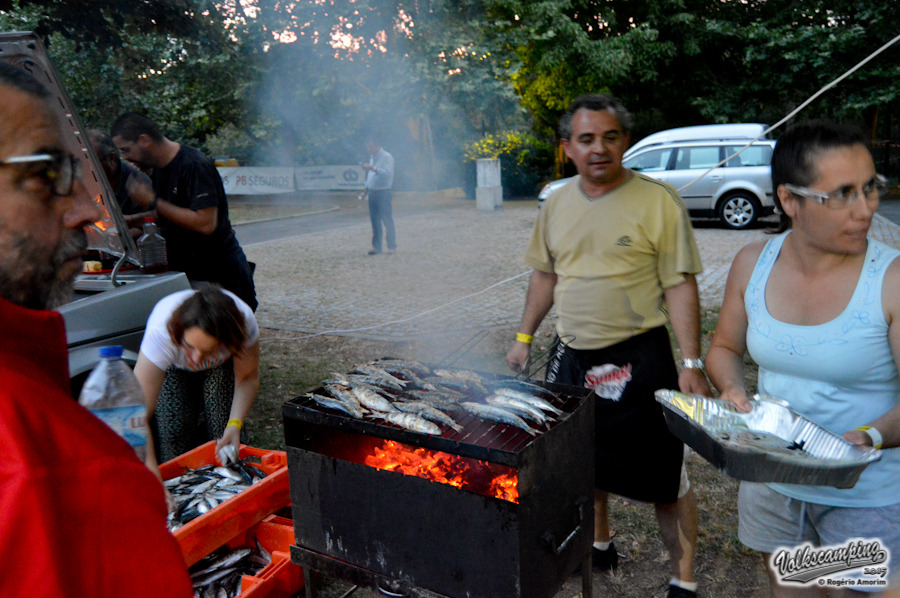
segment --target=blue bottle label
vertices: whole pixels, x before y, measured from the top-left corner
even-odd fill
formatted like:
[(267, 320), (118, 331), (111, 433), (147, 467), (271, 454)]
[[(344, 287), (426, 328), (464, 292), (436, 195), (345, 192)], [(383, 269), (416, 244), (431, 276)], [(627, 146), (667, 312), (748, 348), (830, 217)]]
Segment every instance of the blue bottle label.
[(90, 410), (134, 448), (147, 445), (146, 408), (142, 405), (134, 405)]

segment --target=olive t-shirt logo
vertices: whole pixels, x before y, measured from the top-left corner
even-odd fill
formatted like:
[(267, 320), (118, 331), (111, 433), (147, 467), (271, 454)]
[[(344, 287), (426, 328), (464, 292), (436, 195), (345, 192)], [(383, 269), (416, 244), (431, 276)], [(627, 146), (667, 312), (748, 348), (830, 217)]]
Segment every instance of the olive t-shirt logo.
[(631, 236), (625, 235), (617, 239), (616, 245), (625, 247), (629, 247), (632, 245), (632, 241)]

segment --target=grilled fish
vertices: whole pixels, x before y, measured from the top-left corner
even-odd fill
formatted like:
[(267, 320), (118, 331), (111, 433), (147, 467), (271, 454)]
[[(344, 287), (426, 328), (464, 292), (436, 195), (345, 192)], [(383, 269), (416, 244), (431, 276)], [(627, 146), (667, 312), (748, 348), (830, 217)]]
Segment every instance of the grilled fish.
[(418, 361), (398, 359), (381, 359), (372, 364), (378, 367), (393, 366), (403, 368), (414, 372), (420, 376), (428, 376), (432, 375), (432, 369), (428, 366)]
[(325, 396), (314, 393), (308, 393), (304, 396), (327, 408), (341, 411), (358, 419), (362, 419), (366, 412), (358, 402), (353, 402), (343, 401), (339, 399)]
[(537, 431), (532, 428), (527, 422), (517, 415), (507, 410), (497, 406), (471, 402), (463, 402), (459, 404), (470, 413), (482, 419), (514, 426), (524, 430), (533, 436), (537, 435)]
[(458, 432), (463, 428), (458, 424), (448, 415), (442, 411), (422, 401), (410, 402), (405, 402), (399, 401), (392, 404), (395, 408), (401, 411), (414, 414), (430, 421), (450, 427)]
[(495, 394), (485, 398), (485, 403), (507, 409), (528, 420), (540, 424), (544, 424), (548, 421), (548, 417), (544, 412), (528, 403), (508, 396)]
[(417, 415), (410, 413), (405, 413), (395, 410), (394, 411), (385, 413), (377, 413), (375, 416), (401, 427), (414, 432), (433, 435), (439, 435), (443, 432), (437, 425)]
[(377, 362), (378, 366), (385, 371), (392, 374), (399, 374), (416, 386), (426, 390), (437, 390), (437, 388), (432, 384), (421, 378), (414, 370), (398, 365), (394, 365), (389, 363)]
[(428, 381), (442, 386), (461, 389), (465, 392), (475, 392), (486, 395), (488, 391), (481, 376), (473, 372), (466, 370), (459, 370), (437, 369), (434, 372), (436, 376), (429, 378)]
[(365, 386), (352, 386), (350, 391), (360, 404), (373, 411), (384, 412), (396, 411), (391, 402)]
[(557, 415), (563, 415), (565, 412), (555, 407), (546, 400), (538, 396), (528, 393), (508, 388), (501, 387), (494, 390), (495, 394), (503, 395), (526, 402), (539, 409), (553, 413)]
[(324, 387), (333, 397), (345, 403), (354, 404), (358, 406), (360, 405), (358, 400), (354, 394), (352, 393), (349, 385), (335, 384), (325, 384)]
[(402, 391), (405, 387), (405, 386), (395, 382), (391, 379), (365, 374), (360, 374), (347, 374), (346, 379), (352, 384), (364, 384), (379, 388), (380, 389), (389, 389), (392, 391)]
[(388, 381), (393, 384), (398, 385), (402, 388), (407, 387), (408, 381), (401, 379), (378, 367), (371, 364), (365, 364), (356, 367), (353, 371), (381, 380)]

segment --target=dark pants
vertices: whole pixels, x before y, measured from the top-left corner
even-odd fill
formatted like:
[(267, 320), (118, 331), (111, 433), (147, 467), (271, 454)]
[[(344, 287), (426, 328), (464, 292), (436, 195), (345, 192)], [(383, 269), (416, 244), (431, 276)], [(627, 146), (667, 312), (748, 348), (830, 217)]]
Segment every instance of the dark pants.
[[(166, 371), (166, 376), (159, 395), (156, 411), (150, 423), (154, 435), (157, 457), (160, 463), (170, 460), (208, 441), (221, 437), (227, 424), (234, 393), (234, 374), (233, 361), (229, 360), (220, 366), (207, 370), (193, 372), (171, 367)], [(245, 430), (241, 429), (242, 443), (246, 440)]]
[(380, 252), (382, 249), (382, 224), (386, 232), (386, 241), (388, 250), (392, 250), (396, 249), (396, 243), (394, 223), (392, 215), (392, 194), (390, 189), (385, 190), (368, 190), (368, 202), (373, 233), (372, 242), (373, 249)]
[(258, 305), (253, 277), (254, 269), (248, 261), (244, 252), (240, 246), (236, 246), (226, 255), (220, 255), (200, 257), (182, 264), (170, 265), (171, 269), (184, 272), (194, 288), (198, 288), (204, 283), (214, 283), (233, 293), (242, 300), (255, 312)]
[[(659, 503), (674, 503), (677, 499), (683, 455), (683, 443), (670, 433), (660, 406), (655, 400), (654, 392), (659, 389), (678, 389), (678, 376), (667, 331), (660, 327), (605, 348), (596, 350), (576, 350), (558, 342), (547, 369), (547, 381), (574, 386), (595, 388), (595, 486), (599, 489), (644, 502)], [(618, 368), (601, 377), (591, 373), (592, 368), (609, 364)]]

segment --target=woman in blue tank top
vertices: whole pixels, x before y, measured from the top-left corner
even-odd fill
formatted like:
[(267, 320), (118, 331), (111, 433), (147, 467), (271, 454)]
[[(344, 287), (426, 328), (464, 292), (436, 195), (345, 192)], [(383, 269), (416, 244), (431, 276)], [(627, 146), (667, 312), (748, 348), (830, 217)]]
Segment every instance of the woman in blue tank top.
[[(900, 596), (900, 447), (900, 268), (899, 251), (866, 237), (886, 181), (876, 171), (864, 137), (860, 131), (826, 123), (797, 126), (778, 140), (772, 159), (772, 178), (782, 219), (779, 236), (742, 248), (732, 265), (716, 332), (707, 360), (709, 377), (727, 400), (744, 413), (753, 409), (744, 386), (743, 357), (747, 351), (759, 366), (759, 393), (787, 400), (795, 411), (853, 443), (882, 449), (882, 459), (867, 468), (852, 489), (805, 485), (742, 483), (739, 496), (739, 537), (746, 546), (764, 553), (773, 597), (826, 596), (824, 588), (835, 586), (829, 595), (842, 596), (871, 592), (881, 596)], [(791, 559), (800, 550), (817, 551), (824, 547), (844, 548), (858, 540), (862, 546), (886, 549), (879, 560), (811, 577), (805, 584), (784, 579), (797, 572)]]

